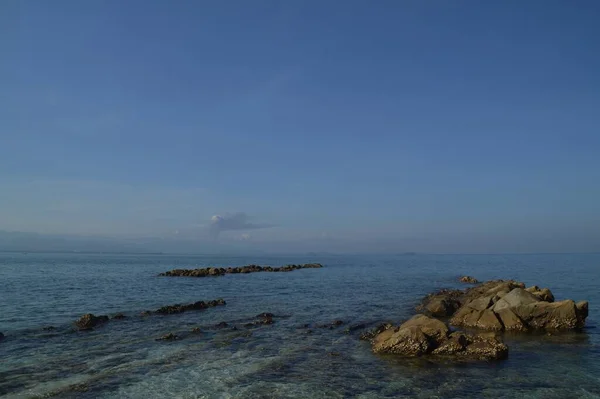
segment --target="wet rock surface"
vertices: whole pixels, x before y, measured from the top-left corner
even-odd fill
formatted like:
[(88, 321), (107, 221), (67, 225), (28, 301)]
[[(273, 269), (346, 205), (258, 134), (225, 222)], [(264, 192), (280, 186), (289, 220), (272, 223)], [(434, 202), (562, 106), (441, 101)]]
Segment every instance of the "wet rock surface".
[(301, 269), (314, 268), (322, 268), (323, 266), (318, 263), (308, 263), (310, 264), (294, 265), (289, 265), (278, 267), (251, 265), (240, 267), (234, 267), (222, 268), (212, 267), (193, 269), (176, 269), (158, 274), (159, 276), (178, 277), (211, 277), (222, 276), (226, 274), (243, 274), (259, 272), (288, 272)]
[(508, 357), (508, 347), (501, 342), (494, 338), (468, 334), (463, 332), (450, 332), (449, 328), (440, 320), (419, 314), (413, 317), (398, 327), (394, 328), (385, 328), (372, 339), (372, 348), (375, 353), (382, 354), (395, 354), (410, 357), (429, 355), (449, 356), (479, 360), (499, 360)]
[(75, 322), (75, 324), (79, 330), (90, 330), (102, 324), (106, 323), (109, 319), (107, 315), (96, 316), (93, 314), (89, 313), (80, 317), (80, 319)]
[(156, 339), (156, 341), (169, 341), (178, 340), (179, 338), (179, 336), (175, 334), (171, 333), (169, 333)]
[(479, 282), (480, 281), (471, 276), (463, 276), (458, 280), (461, 282), (471, 284), (478, 284)]
[(367, 331), (361, 334), (360, 337), (361, 340), (370, 341), (372, 341), (375, 336), (376, 336), (382, 332), (393, 327), (394, 326), (390, 323), (383, 323), (372, 329)]
[(195, 310), (202, 310), (207, 309), (213, 307), (226, 305), (225, 299), (218, 299), (216, 300), (212, 300), (207, 302), (203, 301), (199, 301), (194, 303), (188, 304), (179, 304), (164, 306), (156, 310), (155, 313), (162, 314), (173, 314), (182, 313), (186, 311)]
[(417, 308), (417, 310), (434, 317), (451, 317), (450, 323), (458, 327), (475, 328), (493, 331), (563, 330), (580, 329), (584, 327), (588, 311), (587, 300), (576, 303), (572, 300), (556, 301), (550, 289), (533, 286), (526, 288), (524, 283), (511, 280), (493, 280), (465, 290), (444, 290), (427, 296)]

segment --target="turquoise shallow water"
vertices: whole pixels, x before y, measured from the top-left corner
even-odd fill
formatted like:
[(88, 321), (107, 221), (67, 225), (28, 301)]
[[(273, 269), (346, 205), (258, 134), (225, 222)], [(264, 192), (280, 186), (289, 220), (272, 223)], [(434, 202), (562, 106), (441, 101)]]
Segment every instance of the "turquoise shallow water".
[[(600, 255), (510, 255), (259, 257), (153, 256), (52, 254), (0, 254), (0, 330), (7, 336), (0, 344), (0, 397), (163, 398), (409, 398), (600, 398), (600, 332), (598, 328), (600, 296)], [(591, 312), (584, 332), (554, 336), (524, 337), (505, 336), (511, 350), (507, 362), (452, 365), (374, 356), (368, 344), (358, 340), (358, 332), (344, 333), (344, 329), (314, 329), (310, 335), (300, 326), (342, 320), (349, 324), (372, 323), (389, 320), (397, 323), (413, 315), (413, 307), (424, 294), (445, 287), (461, 287), (455, 279), (465, 273), (481, 279), (512, 278), (551, 288), (556, 298), (589, 299)], [(274, 266), (317, 261), (326, 268), (301, 270), (288, 273), (259, 273), (199, 279), (157, 277), (157, 273), (178, 267), (237, 266), (253, 263)], [(227, 306), (177, 315), (140, 317), (139, 312), (169, 304), (221, 298), (227, 300)], [(129, 316), (126, 320), (115, 320), (91, 332), (75, 332), (71, 325), (82, 313), (109, 314), (123, 312)], [(275, 324), (247, 330), (212, 330), (207, 328), (221, 321), (240, 325), (262, 311), (276, 314)], [(154, 339), (171, 331), (183, 337), (175, 342), (158, 342)], [(204, 330), (203, 334), (190, 334), (197, 325)], [(57, 327), (55, 331), (43, 331), (49, 325)]]

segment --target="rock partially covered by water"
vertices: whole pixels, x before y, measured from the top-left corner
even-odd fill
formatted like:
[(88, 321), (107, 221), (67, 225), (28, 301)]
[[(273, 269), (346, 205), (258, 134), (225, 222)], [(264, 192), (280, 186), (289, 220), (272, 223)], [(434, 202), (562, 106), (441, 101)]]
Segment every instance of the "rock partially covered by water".
[(489, 330), (527, 331), (532, 330), (569, 330), (584, 328), (588, 305), (586, 301), (577, 304), (572, 300), (565, 300), (554, 303), (554, 298), (549, 289), (526, 289), (518, 287), (508, 292), (502, 291), (495, 293), (485, 292), (465, 303), (452, 318), (451, 323), (456, 326), (471, 327)]
[(275, 316), (271, 313), (266, 313), (266, 312), (260, 314), (256, 316), (256, 320), (253, 321), (248, 323), (244, 324), (244, 327), (249, 328), (257, 326), (266, 325), (270, 325), (274, 323), (273, 317)]
[(318, 263), (309, 263), (311, 264), (295, 265), (289, 265), (278, 267), (251, 265), (240, 267), (217, 268), (213, 267), (193, 269), (176, 269), (159, 274), (159, 276), (182, 277), (198, 277), (221, 276), (227, 274), (244, 274), (258, 272), (287, 272), (300, 269), (313, 268), (322, 268), (323, 266)]
[(376, 336), (382, 332), (387, 330), (393, 327), (394, 326), (390, 323), (382, 323), (373, 329), (365, 332), (360, 335), (360, 339), (363, 340), (368, 341), (372, 341)]
[(79, 330), (90, 330), (99, 325), (105, 323), (109, 320), (108, 316), (103, 315), (99, 316), (95, 316), (94, 314), (89, 313), (84, 315), (77, 321), (75, 323)]
[(476, 284), (480, 282), (475, 278), (471, 276), (463, 276), (458, 280), (463, 283)]
[(201, 301), (189, 304), (179, 304), (164, 306), (156, 310), (155, 313), (164, 314), (173, 314), (182, 313), (186, 311), (193, 310), (203, 310), (212, 307), (226, 305), (225, 299), (218, 299), (216, 300), (212, 300), (207, 302)]
[(156, 341), (171, 341), (179, 339), (179, 335), (178, 337), (177, 335), (172, 333), (169, 333), (165, 335), (156, 339)]
[(420, 314), (415, 316), (396, 328), (385, 328), (372, 339), (372, 348), (374, 352), (382, 354), (386, 353), (412, 357), (427, 355), (451, 356), (458, 358), (485, 360), (494, 360), (505, 359), (508, 355), (508, 347), (496, 339), (479, 336), (475, 336), (460, 332), (451, 333), (447, 326), (439, 320)]
[(540, 288), (536, 286), (526, 288), (524, 283), (511, 280), (495, 280), (486, 282), (478, 286), (464, 290), (444, 290), (437, 293), (428, 295), (417, 309), (431, 316), (440, 317), (452, 316), (451, 324), (458, 327), (476, 328), (495, 331), (563, 330), (580, 329), (584, 327), (588, 306), (586, 300), (577, 304), (572, 300), (566, 300), (555, 302), (554, 294), (547, 288)]
[(1, 331), (0, 334), (0, 341), (2, 341), (3, 340), (5, 336), (4, 335)]

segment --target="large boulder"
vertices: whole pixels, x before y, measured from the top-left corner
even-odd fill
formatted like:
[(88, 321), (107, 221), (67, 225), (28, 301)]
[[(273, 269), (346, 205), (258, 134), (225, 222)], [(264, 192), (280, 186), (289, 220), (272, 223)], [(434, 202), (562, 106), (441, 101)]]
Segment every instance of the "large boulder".
[(505, 345), (494, 338), (487, 338), (469, 335), (461, 332), (450, 333), (448, 328), (442, 321), (423, 315), (416, 315), (403, 324), (396, 328), (386, 328), (374, 337), (372, 344), (372, 348), (375, 353), (381, 353), (396, 354), (411, 357), (427, 355), (451, 356), (458, 358), (468, 358), (489, 360), (506, 358), (509, 349)]
[(534, 295), (527, 291), (521, 288), (515, 288), (507, 294), (502, 297), (494, 304), (493, 309), (494, 311), (498, 311), (505, 308), (514, 308), (535, 303), (540, 301), (540, 299)]
[(99, 325), (105, 323), (109, 320), (109, 317), (104, 315), (100, 316), (96, 316), (90, 313), (82, 316), (75, 323), (79, 330), (90, 330)]
[(586, 301), (576, 304), (571, 300), (554, 302), (554, 297), (548, 289), (541, 289), (534, 287), (527, 289), (520, 287), (513, 288), (510, 292), (506, 293), (495, 288), (482, 293), (480, 297), (473, 299), (462, 306), (452, 317), (450, 323), (455, 326), (500, 331), (523, 331), (544, 329), (549, 330), (566, 330), (583, 328), (588, 311), (588, 305)]

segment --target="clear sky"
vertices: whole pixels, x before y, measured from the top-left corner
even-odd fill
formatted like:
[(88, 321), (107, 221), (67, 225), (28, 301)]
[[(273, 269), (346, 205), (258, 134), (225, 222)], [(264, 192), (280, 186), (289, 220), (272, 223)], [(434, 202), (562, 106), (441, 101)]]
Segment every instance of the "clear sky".
[(202, 250), (213, 241), (234, 247), (273, 250), (478, 252), (599, 251), (600, 243), (600, 1), (363, 1), (227, 1), (39, 1), (3, 0), (0, 7), (0, 230), (125, 237), (159, 237), (189, 242), (192, 249)]

